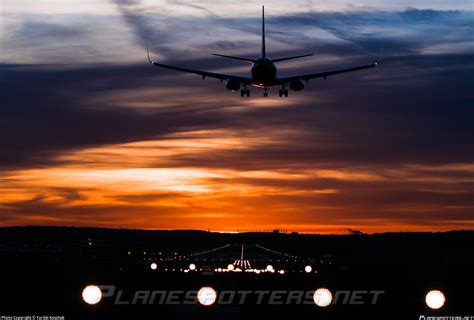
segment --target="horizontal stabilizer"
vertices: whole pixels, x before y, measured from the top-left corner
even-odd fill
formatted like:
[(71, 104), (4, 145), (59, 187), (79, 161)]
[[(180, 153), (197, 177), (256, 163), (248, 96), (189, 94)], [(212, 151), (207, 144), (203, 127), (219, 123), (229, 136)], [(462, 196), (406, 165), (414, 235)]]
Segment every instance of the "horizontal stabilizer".
[(233, 56), (223, 55), (219, 54), (215, 54), (213, 53), (212, 55), (221, 57), (233, 59), (238, 60), (250, 62), (255, 62), (255, 60), (250, 58), (237, 57)]
[(272, 59), (272, 62), (277, 62), (289, 60), (301, 58), (315, 55), (313, 54), (304, 54), (306, 55), (302, 55), (286, 57), (274, 59)]

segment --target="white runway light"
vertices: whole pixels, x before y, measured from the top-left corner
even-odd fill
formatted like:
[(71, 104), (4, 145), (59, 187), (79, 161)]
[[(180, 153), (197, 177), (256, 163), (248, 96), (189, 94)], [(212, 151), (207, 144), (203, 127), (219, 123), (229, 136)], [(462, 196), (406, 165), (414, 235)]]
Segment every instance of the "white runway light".
[(189, 270), (193, 271), (196, 270), (196, 265), (193, 263), (192, 262), (189, 266)]
[(309, 265), (305, 266), (305, 269), (304, 269), (306, 273), (310, 273), (312, 271), (312, 267)]
[(333, 297), (331, 292), (329, 289), (323, 288), (319, 288), (314, 292), (313, 299), (315, 304), (320, 307), (326, 307), (330, 305), (332, 301)]
[(152, 270), (156, 270), (157, 268), (157, 264), (155, 263), (151, 263), (150, 267)]
[(99, 287), (98, 287), (94, 285), (90, 285), (86, 287), (85, 288), (82, 293), (83, 300), (88, 304), (93, 305), (99, 303), (102, 297), (102, 293)]
[(445, 301), (445, 297), (443, 293), (441, 291), (437, 290), (431, 290), (426, 294), (425, 301), (428, 307), (432, 309), (439, 309), (444, 305)]
[(271, 265), (267, 265), (266, 267), (266, 271), (271, 272), (274, 270), (273, 266)]
[(229, 264), (227, 268), (228, 270), (233, 271), (235, 270), (233, 269), (235, 269), (233, 264)]
[(215, 290), (211, 287), (203, 287), (198, 291), (197, 296), (197, 298), (200, 304), (207, 306), (214, 304), (217, 298), (217, 294)]

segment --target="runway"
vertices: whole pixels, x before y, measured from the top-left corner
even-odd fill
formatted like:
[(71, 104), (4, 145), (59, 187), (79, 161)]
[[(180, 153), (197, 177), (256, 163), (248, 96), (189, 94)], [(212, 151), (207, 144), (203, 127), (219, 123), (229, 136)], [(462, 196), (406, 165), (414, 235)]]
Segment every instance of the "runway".
[[(38, 314), (63, 316), (67, 319), (115, 319), (156, 317), (162, 319), (237, 319), (261, 317), (290, 317), (318, 319), (345, 319), (349, 317), (372, 319), (417, 319), (422, 315), (459, 314), (468, 316), (471, 311), (472, 296), (467, 289), (472, 285), (471, 271), (474, 264), (472, 253), (474, 238), (473, 232), (426, 234), (392, 234), (365, 236), (335, 236), (268, 234), (217, 234), (205, 232), (167, 232), (94, 229), (42, 228), (0, 229), (1, 282), (2, 288), (0, 297), (2, 313), (7, 315)], [(427, 294), (435, 289), (443, 293), (445, 300), (439, 310), (431, 309), (425, 301)], [(437, 242), (436, 248), (426, 245)], [(97, 298), (95, 286), (101, 296)], [(435, 303), (439, 300), (434, 292)]]

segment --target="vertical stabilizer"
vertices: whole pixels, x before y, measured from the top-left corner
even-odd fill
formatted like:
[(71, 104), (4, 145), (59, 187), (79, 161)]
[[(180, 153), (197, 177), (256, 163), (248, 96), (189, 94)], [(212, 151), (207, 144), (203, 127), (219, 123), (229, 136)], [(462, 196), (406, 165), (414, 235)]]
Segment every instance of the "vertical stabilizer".
[(265, 38), (265, 21), (264, 10), (264, 6), (262, 6), (262, 36), (261, 51), (261, 55), (262, 57), (266, 57), (266, 53)]

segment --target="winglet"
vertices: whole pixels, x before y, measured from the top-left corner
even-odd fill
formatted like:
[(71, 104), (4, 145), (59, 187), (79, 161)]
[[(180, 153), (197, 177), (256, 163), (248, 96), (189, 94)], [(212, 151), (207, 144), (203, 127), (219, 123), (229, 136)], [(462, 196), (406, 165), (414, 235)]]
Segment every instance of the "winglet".
[(148, 47), (147, 43), (146, 45), (147, 55), (149, 63), (153, 64), (153, 62), (150, 58)]
[(262, 35), (261, 44), (261, 55), (262, 57), (266, 57), (266, 53), (265, 38), (265, 20), (264, 7), (262, 4), (262, 32), (261, 37)]
[(375, 63), (375, 67), (376, 66), (380, 63), (383, 51), (383, 48), (382, 48), (379, 53), (379, 55), (378, 59)]

